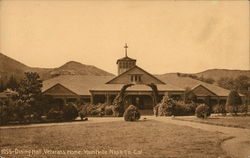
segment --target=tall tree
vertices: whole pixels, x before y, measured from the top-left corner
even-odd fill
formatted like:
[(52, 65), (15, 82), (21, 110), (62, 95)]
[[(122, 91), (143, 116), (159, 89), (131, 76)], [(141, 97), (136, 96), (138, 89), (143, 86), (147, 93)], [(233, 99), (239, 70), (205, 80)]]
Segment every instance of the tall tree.
[(233, 90), (229, 93), (229, 95), (227, 99), (226, 106), (228, 107), (229, 111), (234, 113), (236, 116), (238, 111), (238, 106), (242, 104), (242, 101), (240, 96), (237, 91)]
[(42, 82), (40, 79), (39, 74), (35, 72), (26, 72), (25, 75), (25, 77), (21, 80), (17, 90), (18, 94), (18, 99), (22, 104), (20, 105), (25, 106), (25, 111), (23, 112), (27, 115), (31, 115), (32, 114), (37, 115), (41, 116), (40, 115), (42, 112), (42, 110), (40, 106), (42, 104), (38, 104), (39, 98), (41, 98), (41, 94)]
[(41, 94), (42, 82), (38, 73), (34, 72), (26, 72), (25, 75), (25, 77), (21, 80), (17, 90), (18, 93), (20, 98), (21, 99), (26, 102), (27, 102), (31, 101), (29, 100)]

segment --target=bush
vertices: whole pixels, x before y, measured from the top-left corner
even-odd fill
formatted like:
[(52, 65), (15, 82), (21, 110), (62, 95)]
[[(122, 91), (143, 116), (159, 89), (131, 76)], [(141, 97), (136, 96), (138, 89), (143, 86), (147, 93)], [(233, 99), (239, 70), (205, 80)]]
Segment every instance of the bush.
[(66, 105), (65, 105), (63, 109), (63, 119), (67, 121), (75, 120), (78, 116), (78, 112), (75, 104), (71, 103), (70, 103)]
[(49, 119), (51, 121), (62, 121), (63, 119), (63, 112), (62, 111), (55, 108), (52, 108), (52, 110), (51, 108), (47, 114), (47, 119)]
[(209, 106), (205, 105), (206, 104), (202, 104), (197, 107), (195, 112), (197, 117), (200, 118), (206, 119), (206, 118), (210, 116), (210, 113)]
[(101, 116), (105, 115), (105, 110), (107, 106), (108, 108), (108, 105), (106, 103), (102, 104), (101, 103), (97, 104), (93, 104), (87, 103), (89, 104), (85, 104), (81, 107), (80, 107), (78, 111), (79, 111), (79, 115), (84, 117), (89, 116)]
[(225, 105), (219, 104), (215, 105), (212, 107), (212, 112), (214, 113), (221, 114), (225, 115), (226, 114), (226, 110)]
[(110, 106), (106, 106), (105, 109), (105, 115), (113, 115), (112, 107)]
[(168, 96), (164, 96), (161, 102), (157, 105), (158, 109), (158, 115), (161, 116), (169, 116), (174, 115), (175, 111), (175, 104), (173, 100), (174, 99), (169, 98)]
[(239, 112), (247, 114), (248, 110), (248, 105), (246, 104), (241, 104), (243, 105), (239, 105), (238, 109), (238, 113)]
[(190, 115), (194, 115), (195, 113), (195, 109), (196, 111), (197, 104), (193, 102), (187, 103), (186, 103), (182, 101), (175, 101), (175, 108), (174, 115), (179, 116)]
[(8, 107), (5, 105), (0, 105), (0, 125), (4, 125), (8, 124), (9, 120), (10, 122), (9, 113), (10, 115)]
[(125, 121), (136, 121), (140, 119), (140, 114), (137, 107), (133, 105), (130, 105), (125, 111), (123, 116)]

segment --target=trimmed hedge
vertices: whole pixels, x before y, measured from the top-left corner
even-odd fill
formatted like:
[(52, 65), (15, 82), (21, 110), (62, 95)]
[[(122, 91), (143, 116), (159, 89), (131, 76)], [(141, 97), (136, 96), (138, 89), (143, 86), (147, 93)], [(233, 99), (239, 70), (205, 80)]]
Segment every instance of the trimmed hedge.
[(140, 119), (140, 114), (137, 107), (133, 105), (130, 105), (125, 111), (123, 117), (124, 115), (124, 120), (127, 121), (136, 121)]

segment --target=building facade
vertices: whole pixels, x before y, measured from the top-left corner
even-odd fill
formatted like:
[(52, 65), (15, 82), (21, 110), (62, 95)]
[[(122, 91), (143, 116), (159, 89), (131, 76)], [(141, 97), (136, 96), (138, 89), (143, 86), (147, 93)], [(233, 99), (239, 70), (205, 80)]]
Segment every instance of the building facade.
[[(148, 72), (137, 65), (136, 60), (127, 56), (127, 45), (125, 45), (125, 57), (116, 60), (118, 76), (98, 76), (76, 75), (64, 75), (44, 81), (43, 84), (43, 95), (49, 95), (56, 99), (60, 99), (64, 102), (73, 102), (77, 101), (90, 102), (93, 104), (104, 103), (111, 104), (122, 88), (126, 84), (134, 84), (125, 91), (125, 105), (129, 105), (132, 104), (138, 106), (139, 109), (143, 110), (152, 109), (154, 104), (153, 101), (153, 96), (152, 89), (147, 85), (152, 83), (157, 86), (160, 98), (166, 95), (178, 100), (184, 100), (186, 88), (188, 88), (196, 95), (199, 102), (206, 102), (208, 99), (210, 104), (225, 104), (228, 95), (230, 91), (222, 88), (215, 85), (209, 84), (186, 77), (180, 77), (176, 75), (161, 76), (153, 75)], [(244, 99), (243, 95), (240, 96)]]

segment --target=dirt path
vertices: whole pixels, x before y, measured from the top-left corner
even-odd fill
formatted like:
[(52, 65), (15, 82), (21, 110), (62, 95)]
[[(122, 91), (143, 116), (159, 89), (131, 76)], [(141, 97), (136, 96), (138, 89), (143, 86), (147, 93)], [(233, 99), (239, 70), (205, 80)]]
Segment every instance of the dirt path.
[(226, 127), (211, 125), (193, 122), (176, 120), (169, 117), (161, 117), (147, 116), (148, 119), (151, 119), (168, 123), (170, 123), (183, 126), (187, 126), (204, 130), (209, 131), (216, 132), (220, 132), (225, 134), (230, 137), (234, 137), (231, 139), (229, 139), (223, 142), (222, 145), (223, 150), (225, 150), (228, 154), (229, 155), (235, 158), (250, 158), (250, 130), (248, 129), (235, 128), (231, 127)]

